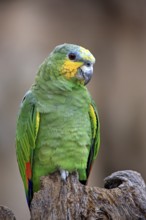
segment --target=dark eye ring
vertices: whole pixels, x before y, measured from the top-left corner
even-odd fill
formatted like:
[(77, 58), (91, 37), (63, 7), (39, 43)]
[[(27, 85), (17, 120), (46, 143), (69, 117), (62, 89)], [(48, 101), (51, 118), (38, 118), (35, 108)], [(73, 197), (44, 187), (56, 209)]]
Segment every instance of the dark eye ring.
[(70, 60), (75, 60), (76, 59), (76, 55), (73, 53), (69, 53), (69, 55), (68, 56)]
[(86, 66), (89, 67), (91, 66), (91, 63), (90, 62), (86, 62)]

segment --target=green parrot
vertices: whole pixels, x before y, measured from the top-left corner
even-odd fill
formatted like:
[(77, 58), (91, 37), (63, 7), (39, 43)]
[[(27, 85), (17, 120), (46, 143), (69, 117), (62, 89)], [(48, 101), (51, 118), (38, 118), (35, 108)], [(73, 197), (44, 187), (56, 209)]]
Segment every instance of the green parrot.
[(80, 46), (72, 44), (63, 44), (56, 47), (45, 60), (41, 65), (36, 75), (35, 81), (31, 88), (25, 95), (21, 103), (17, 121), (16, 136), (16, 152), (19, 169), (22, 178), (29, 208), (34, 193), (40, 189), (40, 177), (45, 176), (59, 170), (61, 175), (61, 178), (65, 180), (70, 172), (77, 171), (81, 183), (86, 184), (90, 172), (91, 166), (98, 152), (100, 141), (100, 127), (98, 115), (95, 105), (85, 85), (90, 81), (93, 73), (93, 65), (95, 62), (95, 58), (90, 52), (90, 51)]

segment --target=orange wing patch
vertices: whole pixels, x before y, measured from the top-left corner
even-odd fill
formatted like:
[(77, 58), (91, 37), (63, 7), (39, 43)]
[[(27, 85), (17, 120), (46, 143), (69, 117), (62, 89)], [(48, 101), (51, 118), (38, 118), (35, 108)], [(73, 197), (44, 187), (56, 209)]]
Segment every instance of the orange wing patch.
[(26, 180), (28, 186), (28, 180), (30, 180), (32, 176), (31, 165), (31, 163), (29, 162), (26, 163), (25, 171), (26, 175)]

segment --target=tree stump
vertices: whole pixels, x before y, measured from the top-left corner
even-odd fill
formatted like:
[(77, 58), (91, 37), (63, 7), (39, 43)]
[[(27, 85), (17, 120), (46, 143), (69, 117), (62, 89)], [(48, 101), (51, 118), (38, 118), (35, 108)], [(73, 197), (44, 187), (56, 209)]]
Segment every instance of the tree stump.
[(114, 173), (106, 178), (104, 188), (84, 186), (78, 180), (78, 176), (76, 172), (70, 174), (66, 181), (61, 180), (60, 173), (56, 172), (48, 176), (41, 178), (41, 189), (39, 192), (35, 193), (32, 201), (30, 210), (31, 214), (31, 220), (85, 220), (92, 220), (96, 219), (105, 220), (109, 219), (112, 220), (142, 220), (146, 219), (146, 187), (145, 183), (140, 174), (134, 171), (127, 170), (125, 171), (119, 171)]
[(16, 219), (13, 213), (8, 207), (4, 206), (0, 206), (0, 220), (16, 220)]
[[(56, 172), (48, 176), (41, 178), (41, 190), (34, 194), (33, 200), (32, 200), (30, 212), (31, 216), (31, 220), (88, 220), (145, 220), (146, 218), (146, 187), (145, 183), (140, 174), (134, 171), (126, 170), (128, 171), (119, 171), (112, 174), (105, 179), (104, 188), (84, 186), (78, 180), (78, 176), (76, 172), (70, 174), (66, 181), (61, 180), (60, 173)], [(11, 210), (4, 206), (0, 206), (0, 220), (16, 220), (15, 216)]]

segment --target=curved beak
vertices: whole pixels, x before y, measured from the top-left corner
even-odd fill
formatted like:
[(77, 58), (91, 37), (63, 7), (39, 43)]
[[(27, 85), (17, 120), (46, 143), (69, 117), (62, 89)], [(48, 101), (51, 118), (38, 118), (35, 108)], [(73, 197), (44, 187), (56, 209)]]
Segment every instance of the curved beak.
[(93, 73), (93, 66), (91, 63), (90, 66), (88, 66), (85, 64), (79, 68), (78, 71), (77, 75), (76, 76), (78, 79), (82, 81), (83, 80), (84, 81), (84, 85), (89, 84), (87, 83), (91, 80)]

